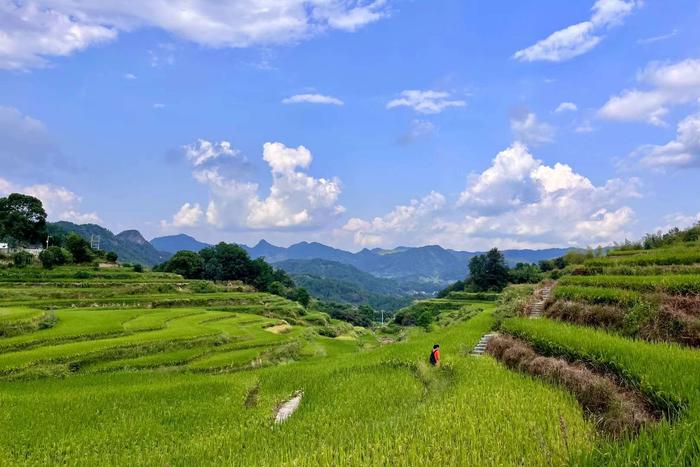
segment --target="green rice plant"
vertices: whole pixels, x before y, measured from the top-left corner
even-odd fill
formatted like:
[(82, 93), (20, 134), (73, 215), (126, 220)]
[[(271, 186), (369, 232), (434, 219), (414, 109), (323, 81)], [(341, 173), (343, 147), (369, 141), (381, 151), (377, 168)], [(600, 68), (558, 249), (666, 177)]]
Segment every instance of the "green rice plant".
[(639, 465), (693, 465), (700, 457), (700, 446), (697, 442), (697, 426), (700, 416), (700, 352), (671, 344), (654, 344), (611, 335), (598, 330), (546, 320), (533, 320), (515, 319), (503, 322), (502, 330), (528, 340), (542, 353), (563, 356), (574, 359), (583, 359), (622, 375), (627, 381), (641, 389), (668, 417), (664, 422), (643, 431), (639, 437), (620, 443), (602, 442), (599, 448), (582, 455), (579, 462), (592, 465), (608, 464), (623, 465), (633, 458)]
[(632, 306), (643, 298), (639, 292), (614, 288), (598, 287), (569, 286), (565, 285), (557, 285), (553, 293), (555, 299), (560, 300), (582, 301), (588, 303), (597, 304), (627, 306)]
[(700, 294), (700, 275), (677, 275), (633, 276), (619, 276), (597, 275), (595, 276), (566, 276), (560, 279), (559, 286), (595, 287), (600, 288), (615, 288), (631, 290), (647, 293), (664, 293), (674, 295), (695, 295)]
[(691, 247), (673, 248), (663, 248), (639, 251), (634, 254), (611, 256), (586, 260), (585, 265), (588, 266), (604, 266), (603, 267), (632, 265), (637, 266), (672, 265), (690, 265), (700, 263), (700, 249), (695, 244)]

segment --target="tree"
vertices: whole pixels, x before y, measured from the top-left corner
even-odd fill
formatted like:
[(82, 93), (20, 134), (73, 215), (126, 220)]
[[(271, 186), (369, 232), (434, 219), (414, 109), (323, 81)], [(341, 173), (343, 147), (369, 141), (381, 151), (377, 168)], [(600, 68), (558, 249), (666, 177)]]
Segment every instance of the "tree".
[(55, 266), (66, 264), (72, 262), (73, 259), (71, 253), (67, 250), (57, 246), (51, 246), (44, 250), (39, 254), (39, 258), (44, 268), (51, 269)]
[(476, 291), (501, 291), (508, 283), (509, 277), (504, 255), (496, 248), (494, 248), (485, 254), (476, 256), (471, 259), (469, 263), (469, 268), (470, 274), (469, 281)]
[(72, 232), (67, 235), (65, 239), (65, 247), (72, 255), (75, 263), (84, 263), (92, 261), (94, 259), (94, 255), (88, 242), (79, 235)]
[(33, 260), (33, 256), (29, 253), (25, 251), (19, 251), (13, 255), (13, 262), (15, 266), (19, 268), (23, 268), (31, 264)]
[(44, 241), (46, 233), (46, 213), (40, 200), (34, 197), (17, 193), (13, 193), (8, 196), (0, 199), (0, 239), (4, 239), (22, 244), (39, 244)]
[(138, 273), (142, 273), (144, 270), (142, 265), (140, 264), (134, 264), (133, 267), (133, 271)]
[(304, 288), (297, 288), (295, 296), (295, 300), (303, 306), (306, 307), (308, 306), (310, 302), (310, 297), (311, 299), (309, 292)]
[(117, 253), (111, 251), (106, 253), (105, 258), (108, 262), (112, 263), (116, 263), (118, 259), (118, 257)]
[(254, 269), (248, 253), (244, 249), (237, 245), (228, 244), (221, 242), (215, 246), (203, 249), (199, 253), (205, 261), (205, 267), (204, 274), (206, 279), (217, 280), (240, 280), (246, 283), (251, 284), (254, 277)]
[(201, 278), (204, 268), (204, 260), (200, 255), (191, 251), (183, 250), (177, 252), (165, 265), (163, 269), (165, 272), (169, 272), (181, 275), (186, 278), (191, 279), (196, 279)]
[(542, 279), (542, 274), (539, 267), (535, 264), (523, 263), (517, 263), (515, 268), (509, 270), (510, 282), (515, 284), (536, 283)]
[(436, 298), (443, 298), (447, 297), (450, 293), (454, 291), (458, 291), (463, 292), (465, 289), (465, 282), (459, 280), (454, 283), (439, 291)]

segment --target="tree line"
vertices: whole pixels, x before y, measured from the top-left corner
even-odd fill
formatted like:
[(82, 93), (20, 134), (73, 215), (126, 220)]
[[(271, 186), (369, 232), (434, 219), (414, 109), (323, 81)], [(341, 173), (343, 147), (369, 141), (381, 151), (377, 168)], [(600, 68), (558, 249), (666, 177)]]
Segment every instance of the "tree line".
[(298, 302), (304, 306), (308, 306), (311, 297), (306, 289), (297, 286), (284, 270), (274, 268), (262, 258), (252, 259), (244, 249), (237, 245), (222, 242), (214, 246), (203, 249), (197, 253), (185, 250), (179, 251), (169, 260), (153, 268), (154, 271), (169, 272), (179, 274), (188, 279), (204, 279), (216, 281), (239, 281), (252, 286), (259, 291), (272, 293)]

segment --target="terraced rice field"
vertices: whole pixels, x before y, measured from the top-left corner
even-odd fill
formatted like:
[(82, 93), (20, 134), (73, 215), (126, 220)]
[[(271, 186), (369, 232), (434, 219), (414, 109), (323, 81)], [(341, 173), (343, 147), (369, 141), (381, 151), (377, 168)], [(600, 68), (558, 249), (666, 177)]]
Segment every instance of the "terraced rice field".
[[(690, 376), (660, 385), (661, 378), (697, 368), (696, 351), (631, 341), (603, 333), (600, 358), (616, 361), (642, 384), (689, 402), (679, 420), (660, 423), (632, 439), (613, 442), (602, 436), (567, 389), (509, 369), (489, 356), (469, 356), (474, 345), (497, 324), (494, 302), (463, 295), (446, 299), (460, 304), (436, 308), (438, 317), (429, 332), (412, 326), (399, 336), (383, 335), (335, 321), (279, 297), (243, 290), (232, 291), (235, 285), (200, 284), (175, 277), (148, 273), (77, 280), (59, 267), (50, 278), (28, 274), (26, 283), (16, 274), (3, 287), (15, 294), (0, 306), (0, 378), (0, 457), (3, 465), (545, 465), (589, 464), (623, 460), (637, 454), (648, 460), (675, 460), (689, 466), (698, 445), (691, 437), (698, 389)], [(551, 326), (569, 327), (549, 320), (530, 321), (506, 320), (503, 330), (561, 346), (578, 354), (595, 351), (595, 337), (587, 337), (591, 348), (580, 349), (583, 332), (550, 336)], [(283, 424), (274, 425), (276, 409), (300, 389), (305, 393), (298, 410)], [(637, 352), (656, 365), (678, 358), (676, 365), (652, 369), (618, 353)], [(429, 367), (426, 357), (435, 342), (440, 343), (443, 357), (440, 367)], [(331, 325), (342, 332), (339, 338), (323, 337), (323, 330)], [(177, 291), (157, 292), (155, 284), (176, 287)]]

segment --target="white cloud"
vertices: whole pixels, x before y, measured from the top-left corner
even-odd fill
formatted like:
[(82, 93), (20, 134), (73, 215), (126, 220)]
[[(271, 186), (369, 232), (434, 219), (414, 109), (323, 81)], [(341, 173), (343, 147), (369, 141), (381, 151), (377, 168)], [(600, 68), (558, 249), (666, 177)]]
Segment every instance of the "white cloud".
[(134, 74), (130, 73), (126, 73), (124, 76), (124, 79), (131, 80), (136, 80), (137, 78), (138, 77)]
[(577, 133), (590, 133), (594, 131), (595, 131), (594, 127), (592, 126), (590, 121), (589, 120), (585, 120), (579, 124), (574, 130)]
[(405, 134), (401, 135), (398, 141), (401, 144), (409, 144), (423, 138), (428, 138), (434, 134), (437, 130), (436, 126), (431, 122), (426, 120), (414, 119), (411, 123), (410, 129)]
[(30, 0), (20, 4), (10, 0), (0, 2), (0, 29), (4, 33), (0, 51), (0, 68), (21, 70), (49, 65), (48, 57), (66, 56), (96, 44), (114, 40), (120, 32), (126, 32), (145, 27), (159, 28), (181, 38), (209, 47), (243, 47), (292, 43), (306, 39), (330, 29), (353, 31), (388, 15), (387, 0), (240, 0), (225, 2), (206, 0), (159, 0), (136, 2), (124, 0)]
[(74, 15), (67, 11), (48, 8), (38, 2), (17, 3), (13, 1), (3, 0), (0, 4), (0, 27), (2, 39), (0, 43), (0, 68), (15, 70), (23, 70), (35, 67), (42, 67), (49, 64), (47, 56), (66, 56), (95, 44), (111, 41), (117, 36), (116, 30), (95, 19), (89, 19), (79, 14)]
[(427, 114), (437, 114), (450, 107), (461, 107), (466, 106), (466, 101), (452, 98), (451, 94), (447, 92), (428, 90), (406, 90), (401, 92), (401, 97), (393, 100), (387, 103), (386, 108), (390, 109), (403, 106), (411, 108), (417, 112)]
[(668, 112), (670, 106), (690, 103), (700, 98), (700, 59), (687, 59), (676, 63), (665, 63), (653, 62), (637, 75), (637, 80), (651, 86), (650, 90), (641, 91), (636, 89), (627, 90), (616, 96), (611, 97), (599, 112), (601, 116), (612, 120), (629, 121), (644, 121), (656, 125), (665, 125), (663, 118)]
[(397, 207), (388, 214), (370, 219), (353, 218), (335, 233), (337, 237), (350, 236), (352, 241), (359, 246), (440, 244), (451, 248), (463, 248), (466, 243), (473, 249), (489, 248), (496, 245), (502, 248), (547, 247), (558, 245), (591, 245), (610, 242), (627, 236), (626, 229), (635, 218), (632, 209), (622, 203), (629, 198), (638, 197), (639, 180), (610, 180), (603, 185), (597, 186), (567, 165), (559, 163), (550, 166), (535, 158), (523, 144), (517, 143), (495, 156), (490, 167), (478, 174), (473, 175), (456, 202), (450, 204), (443, 195), (433, 192), (424, 198)]
[(663, 145), (648, 145), (642, 146), (632, 153), (629, 160), (637, 162), (643, 167), (654, 168), (681, 168), (700, 167), (700, 112), (687, 117), (678, 123), (677, 134), (675, 139)]
[(166, 107), (166, 105), (161, 103), (155, 103), (151, 106), (155, 109), (162, 109)]
[(575, 103), (569, 102), (563, 102), (559, 104), (559, 105), (555, 110), (556, 113), (558, 113), (566, 111), (574, 111), (574, 112), (578, 110), (578, 108)]
[(539, 121), (536, 115), (531, 112), (525, 112), (518, 115), (512, 116), (510, 122), (511, 129), (517, 140), (528, 144), (535, 145), (552, 142), (554, 138), (555, 131), (554, 127), (544, 122)]
[(344, 103), (343, 101), (335, 97), (318, 94), (299, 94), (283, 99), (282, 102), (284, 104), (297, 104), (301, 103), (322, 104), (342, 106)]
[(643, 45), (650, 44), (666, 40), (674, 37), (678, 34), (678, 30), (675, 29), (669, 33), (650, 37), (646, 38), (641, 38), (636, 42)]
[(226, 141), (222, 141), (218, 143), (212, 143), (206, 140), (200, 139), (195, 143), (183, 146), (183, 152), (186, 159), (195, 167), (199, 167), (209, 162), (225, 158), (238, 158), (242, 157), (239, 151), (233, 148), (230, 142)]
[(553, 33), (546, 38), (525, 49), (517, 51), (514, 55), (517, 60), (530, 62), (539, 60), (558, 62), (567, 60), (583, 54), (591, 50), (603, 40), (603, 33), (611, 27), (621, 24), (623, 19), (632, 12), (635, 7), (642, 2), (631, 0), (597, 0), (592, 8), (592, 15), (589, 20), (569, 26)]
[[(193, 175), (197, 181), (208, 187), (209, 200), (205, 215), (207, 223), (222, 229), (256, 230), (261, 229), (283, 230), (315, 227), (345, 211), (337, 202), (342, 188), (338, 179), (315, 178), (305, 173), (313, 159), (311, 152), (303, 146), (292, 148), (277, 142), (266, 142), (263, 147), (263, 158), (271, 168), (272, 184), (267, 197), (260, 197), (258, 183), (241, 179), (240, 172), (226, 176), (223, 163), (232, 159), (236, 162), (241, 159), (240, 154), (227, 142), (216, 143), (200, 140), (194, 144), (183, 147), (184, 155), (194, 168)], [(199, 204), (188, 204), (181, 217), (194, 218), (198, 221), (201, 216)]]
[(667, 224), (659, 227), (655, 230), (665, 232), (673, 228), (685, 229), (693, 226), (700, 223), (700, 211), (696, 214), (687, 214), (679, 212), (675, 212), (663, 217)]
[(421, 199), (412, 199), (408, 205), (397, 206), (389, 213), (381, 217), (376, 217), (370, 221), (363, 220), (358, 218), (352, 218), (341, 228), (346, 232), (352, 233), (354, 244), (364, 247), (380, 245), (387, 242), (388, 238), (392, 239), (409, 236), (418, 232), (422, 233), (426, 230), (431, 228), (425, 224), (434, 214), (440, 211), (446, 204), (446, 198), (441, 194), (433, 191)]
[(164, 220), (160, 222), (162, 228), (173, 227), (194, 227), (198, 225), (204, 216), (204, 212), (198, 203), (190, 204), (192, 203), (185, 203), (178, 212), (174, 214), (171, 223)]
[(98, 215), (94, 212), (87, 213), (78, 211), (82, 198), (73, 192), (64, 187), (58, 186), (51, 184), (38, 184), (26, 186), (21, 186), (0, 177), (0, 195), (6, 195), (14, 192), (26, 194), (40, 199), (49, 219), (54, 221), (61, 220), (69, 221), (77, 223), (97, 223), (101, 221)]

